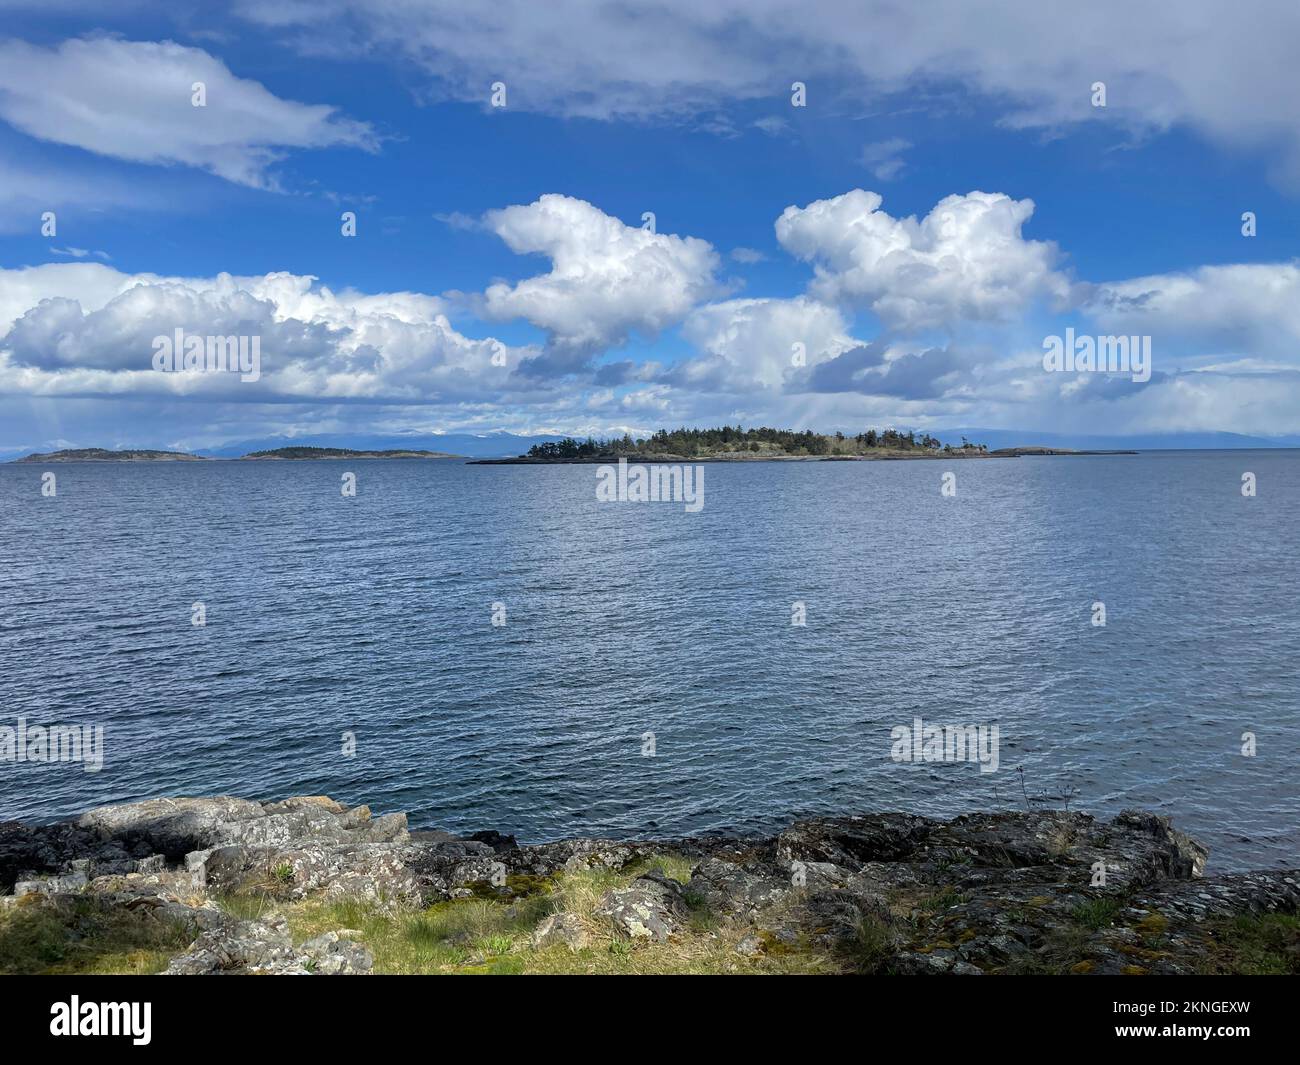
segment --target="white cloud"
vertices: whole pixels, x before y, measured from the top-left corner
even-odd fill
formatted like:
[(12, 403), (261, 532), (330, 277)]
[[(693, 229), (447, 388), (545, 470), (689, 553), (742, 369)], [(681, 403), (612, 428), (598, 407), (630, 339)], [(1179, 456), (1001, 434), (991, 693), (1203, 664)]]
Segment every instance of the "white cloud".
[[(634, 330), (650, 331), (681, 318), (680, 337), (694, 352), (680, 359), (572, 362), (563, 382), (535, 372), (541, 351), (469, 336), (451, 324), (443, 298), (415, 292), (362, 293), (288, 273), (198, 278), (129, 274), (86, 260), (0, 271), (0, 412), (19, 412), (29, 426), (37, 410), (56, 411), (61, 436), (81, 425), (106, 425), (85, 403), (135, 403), (117, 408), (120, 425), (166, 425), (169, 441), (217, 418), (255, 436), (259, 417), (281, 430), (334, 424), (366, 428), (367, 418), (341, 410), (364, 403), (372, 423), (530, 430), (541, 425), (579, 432), (718, 421), (822, 427), (998, 425), (1093, 433), (1192, 430), (1293, 433), (1300, 399), (1300, 263), (1241, 264), (1078, 287), (1089, 298), (1077, 307), (1077, 328), (1155, 334), (1155, 374), (1148, 384), (1043, 373), (1037, 340), (1025, 340), (1025, 322), (987, 327), (984, 318), (1022, 306), (1028, 292), (1053, 290), (1042, 247), (1019, 240), (1016, 219), (1025, 209), (1004, 197), (950, 197), (973, 214), (931, 248), (924, 221), (890, 219), (870, 193), (855, 192), (795, 212), (792, 241), (817, 253), (818, 286), (878, 309), (894, 324), (977, 318), (985, 343), (971, 343), (967, 328), (939, 348), (896, 337), (859, 340), (846, 309), (814, 296), (705, 301), (717, 255), (705, 243), (633, 230), (581, 201), (556, 196), (487, 216), (487, 223), (518, 252), (546, 249), (553, 271), (499, 290), (497, 310), (534, 319), (562, 342), (602, 351)], [(178, 328), (200, 335), (257, 335), (263, 337), (263, 380), (242, 384), (235, 375), (160, 374), (151, 369), (152, 338)], [(1027, 290), (1006, 280), (1008, 258), (1031, 280)], [(1169, 354), (1174, 338), (1186, 348), (1181, 362)], [(801, 343), (805, 365), (791, 358)]]
[[(304, 104), (279, 98), (255, 81), (236, 77), (221, 61), (203, 50), (170, 42), (136, 42), (104, 37), (68, 40), (50, 49), (15, 40), (0, 41), (0, 117), (32, 137), (134, 162), (197, 167), (239, 184), (262, 188), (278, 187), (269, 167), (283, 156), (286, 149), (344, 146), (373, 150), (378, 142), (368, 125), (339, 115), (334, 107)], [(207, 106), (193, 107), (190, 87), (197, 81), (206, 84)]]
[(720, 259), (708, 242), (631, 227), (582, 200), (549, 193), (533, 203), (487, 213), (484, 223), (518, 254), (543, 254), (553, 262), (551, 271), (513, 284), (497, 283), (486, 289), (484, 300), (487, 313), (494, 318), (523, 318), (551, 334), (555, 369), (580, 367), (592, 353), (622, 343), (633, 330), (651, 336), (681, 320), (693, 307), (716, 291), (714, 275)]
[(790, 299), (739, 299), (706, 305), (693, 312), (684, 324), (682, 334), (702, 355), (677, 369), (672, 378), (685, 387), (730, 391), (782, 388), (788, 379), (804, 372), (795, 361), (795, 344), (802, 345), (803, 367), (811, 367), (861, 343), (849, 336), (843, 315), (834, 308), (805, 297)]
[(93, 257), (107, 261), (112, 257), (101, 250), (91, 250), (74, 247), (60, 248), (51, 246), (50, 250), (52, 254), (63, 257), (82, 259)]
[(1157, 350), (1162, 342), (1186, 347), (1189, 343), (1205, 355), (1220, 358), (1224, 352), (1278, 359), (1300, 366), (1300, 262), (1203, 266), (1189, 272), (1154, 275), (1095, 285), (1083, 309), (1109, 332), (1150, 335)]
[(913, 146), (911, 142), (901, 138), (892, 138), (887, 140), (865, 145), (861, 154), (861, 160), (864, 166), (868, 167), (877, 179), (883, 181), (890, 181), (900, 176), (907, 164), (902, 153)]
[(44, 212), (55, 211), (59, 235), (69, 231), (69, 222), (74, 217), (84, 217), (87, 213), (114, 207), (129, 207), (135, 210), (159, 208), (157, 191), (148, 192), (130, 185), (113, 175), (103, 174), (72, 175), (37, 162), (0, 159), (0, 233), (40, 233)]
[[(483, 102), (494, 78), (509, 82), (511, 108), (597, 118), (708, 117), (729, 102), (764, 99), (785, 104), (792, 79), (804, 80), (827, 100), (836, 94), (859, 101), (951, 83), (983, 96), (1013, 125), (1048, 127), (1083, 121), (1105, 121), (1131, 130), (1156, 131), (1183, 124), (1221, 145), (1268, 152), (1279, 178), (1300, 185), (1300, 127), (1295, 123), (1294, 102), (1300, 95), (1300, 66), (1294, 62), (1294, 43), (1300, 36), (1300, 7), (1289, 0), (1253, 3), (1247, 13), (1226, 12), (1222, 0), (1180, 0), (1178, 4), (1142, 5), (1126, 0), (1095, 0), (1062, 20), (1060, 10), (1039, 0), (1006, 0), (994, 5), (945, 0), (910, 6), (891, 0), (801, 0), (712, 0), (664, 0), (647, 9), (609, 0), (504, 0), (467, 7), (452, 0), (244, 0), (239, 9), (245, 18), (288, 34), (305, 52), (353, 55), (360, 45), (389, 61), (399, 56), (425, 73), (433, 96)], [(1089, 106), (1090, 85), (1105, 80), (1109, 106), (1102, 112)]]
[[(501, 402), (536, 389), (512, 382), (511, 372), (533, 350), (509, 347), (491, 338), (472, 339), (452, 328), (437, 298), (414, 293), (365, 294), (317, 285), (314, 278), (283, 273), (244, 278), (223, 274), (205, 280), (122, 274), (105, 266), (78, 263), (0, 272), (0, 392), (34, 395), (190, 395), (202, 398), (240, 398), (254, 403), (286, 398), (311, 403), (353, 399), (387, 402)], [(159, 373), (152, 368), (153, 337), (172, 334), (179, 327), (188, 334), (261, 337), (262, 381), (241, 383), (236, 375)]]
[(435, 213), (433, 217), (453, 230), (472, 231), (481, 227), (481, 221), (478, 219), (459, 211)]
[(887, 326), (907, 331), (955, 324), (962, 320), (999, 320), (1018, 312), (1035, 296), (1046, 293), (1062, 298), (1069, 286), (1052, 268), (1057, 252), (1052, 244), (1024, 240), (1020, 230), (1034, 210), (1033, 201), (980, 192), (945, 197), (924, 219), (894, 218), (879, 209), (883, 199), (876, 193), (857, 189), (832, 199), (816, 201), (803, 208), (788, 206), (776, 223), (777, 238), (790, 254), (815, 265), (812, 294), (825, 301), (869, 307)]
[(0, 270), (0, 339), (18, 318), (43, 300), (63, 297), (77, 299), (88, 309), (98, 309), (136, 283), (159, 280), (152, 274), (127, 275), (102, 264), (92, 263), (73, 263)]

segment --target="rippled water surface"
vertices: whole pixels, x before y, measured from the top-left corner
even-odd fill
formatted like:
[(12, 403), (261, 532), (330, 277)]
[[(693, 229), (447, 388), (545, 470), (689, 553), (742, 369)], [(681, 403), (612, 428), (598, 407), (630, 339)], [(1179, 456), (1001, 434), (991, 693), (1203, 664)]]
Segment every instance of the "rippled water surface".
[[(41, 498), (39, 465), (0, 465), (0, 722), (103, 724), (104, 769), (0, 762), (0, 818), (57, 818), (100, 803), (168, 794), (230, 793), (263, 798), (315, 792), (411, 814), (413, 825), (461, 830), (497, 827), (529, 841), (578, 834), (662, 835), (771, 828), (799, 813), (902, 809), (936, 815), (1023, 804), (1023, 794), (1078, 789), (1073, 806), (1107, 816), (1129, 805), (1158, 809), (1210, 845), (1217, 870), (1296, 864), (1300, 857), (1300, 606), (1296, 552), (1300, 505), (1300, 452), (1269, 451), (975, 461), (708, 465), (703, 511), (665, 504), (599, 504), (592, 466), (500, 467), (417, 461), (57, 465), (58, 497)], [(889, 730), (919, 717), (938, 724), (998, 724), (1001, 769), (983, 775), (974, 764), (895, 764)], [(357, 497), (339, 495), (342, 470), (359, 474)], [(958, 474), (956, 499), (938, 491), (944, 469)], [(1240, 495), (1244, 470), (1258, 475), (1258, 497)], [(807, 627), (790, 625), (793, 602), (806, 603)], [(207, 626), (191, 626), (192, 602), (206, 603)], [(1106, 602), (1106, 628), (1089, 624), (1096, 600)], [(1258, 756), (1241, 755), (1244, 731), (1257, 734)], [(355, 732), (356, 756), (341, 755), (342, 733)], [(507, 625), (491, 625), (493, 603), (505, 604)], [(656, 757), (642, 756), (643, 733), (654, 732)]]

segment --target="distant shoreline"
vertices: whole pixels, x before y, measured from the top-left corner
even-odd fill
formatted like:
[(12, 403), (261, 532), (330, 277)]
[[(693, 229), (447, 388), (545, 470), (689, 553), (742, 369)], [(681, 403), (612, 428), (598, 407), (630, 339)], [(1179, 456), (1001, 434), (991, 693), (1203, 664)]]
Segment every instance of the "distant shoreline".
[(1080, 450), (1034, 447), (1022, 447), (983, 452), (953, 450), (947, 453), (914, 451), (865, 455), (786, 455), (737, 452), (695, 456), (655, 453), (630, 453), (562, 458), (520, 456), (519, 457), (469, 460), (468, 465), (598, 465), (615, 464), (621, 459), (642, 464), (687, 463), (824, 462), (930, 461), (1031, 457), (1062, 457), (1136, 455), (1141, 453), (1135, 450)]
[[(843, 462), (1012, 458), (1026, 456), (1085, 456), (1138, 455), (1138, 450), (1078, 450), (1030, 446), (983, 451), (953, 449), (948, 452), (920, 451), (883, 451), (877, 454), (855, 455), (803, 455), (732, 452), (693, 456), (671, 453), (628, 453), (564, 458), (523, 456), (467, 460), (467, 465), (519, 465), (612, 464), (621, 458), (631, 462), (650, 464), (678, 463)], [(467, 456), (420, 450), (360, 450), (329, 448), (286, 448), (250, 453), (240, 456), (205, 456), (182, 452), (88, 448), (34, 454), (8, 460), (8, 463), (67, 463), (84, 462), (107, 463), (255, 461), (321, 461), (393, 459), (464, 460)]]
[(360, 450), (329, 448), (290, 448), (253, 452), (242, 456), (220, 457), (205, 456), (182, 452), (143, 450), (73, 449), (49, 453), (38, 453), (10, 460), (11, 463), (140, 462), (198, 462), (221, 461), (316, 461), (358, 459), (462, 459), (461, 455), (421, 450)]

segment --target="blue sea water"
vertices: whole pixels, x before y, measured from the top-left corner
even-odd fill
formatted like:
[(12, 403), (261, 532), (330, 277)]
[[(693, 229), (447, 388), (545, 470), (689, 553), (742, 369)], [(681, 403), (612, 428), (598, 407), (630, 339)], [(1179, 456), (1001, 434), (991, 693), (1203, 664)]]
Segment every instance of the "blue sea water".
[[(1210, 846), (1215, 871), (1300, 864), (1300, 563), (1300, 450), (938, 462), (708, 464), (704, 506), (597, 502), (593, 466), (518, 467), (415, 460), (57, 464), (57, 497), (42, 497), (40, 464), (0, 465), (0, 723), (103, 725), (104, 767), (0, 762), (0, 819), (56, 819), (97, 804), (162, 795), (230, 793), (259, 799), (314, 792), (410, 814), (415, 827), (497, 828), (531, 841), (574, 835), (656, 836), (774, 829), (798, 814), (902, 810), (942, 816), (1072, 792), (1071, 807), (1107, 816), (1129, 806), (1158, 810)], [(893, 761), (891, 729), (925, 723), (999, 725), (999, 767)], [(941, 472), (957, 474), (957, 496), (940, 495)], [(344, 470), (358, 475), (355, 498), (339, 493)], [(1242, 472), (1257, 475), (1257, 497), (1241, 495)], [(793, 603), (805, 604), (806, 626), (791, 625)], [(192, 625), (192, 603), (205, 604), (206, 626)], [(1092, 625), (1095, 601), (1105, 602), (1106, 627)], [(1256, 756), (1241, 754), (1245, 732), (1256, 735)]]

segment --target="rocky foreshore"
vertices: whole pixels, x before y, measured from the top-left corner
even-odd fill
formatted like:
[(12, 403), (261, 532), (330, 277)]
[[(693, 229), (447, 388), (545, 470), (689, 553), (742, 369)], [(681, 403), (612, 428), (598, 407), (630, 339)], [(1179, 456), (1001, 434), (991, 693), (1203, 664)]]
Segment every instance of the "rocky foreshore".
[[(527, 846), (491, 830), (463, 837), (409, 829), (405, 814), (374, 815), (318, 795), (264, 803), (229, 797), (160, 799), (98, 808), (52, 825), (0, 824), (0, 945), (21, 940), (21, 922), (57, 919), (74, 938), (105, 914), (120, 923), (181, 930), (165, 973), (368, 973), (375, 961), (363, 931), (340, 927), (302, 939), (284, 914), (298, 903), (351, 901), (393, 920), (461, 899), (488, 900), (514, 917), (529, 899), (536, 917), (524, 943), (528, 950), (629, 952), (679, 941), (726, 946), (727, 972), (796, 953), (827, 959), (828, 971), (968, 974), (1034, 972), (1121, 974), (1202, 972), (1222, 948), (1232, 920), (1296, 914), (1300, 898), (1300, 869), (1203, 877), (1207, 850), (1157, 815), (1129, 810), (1107, 822), (1079, 812), (987, 812), (943, 820), (893, 812), (797, 821), (774, 838), (694, 838), (654, 842), (577, 839)], [(597, 872), (612, 879), (587, 909), (576, 913), (556, 884)], [(229, 905), (229, 899), (253, 896), (271, 901), (256, 917)], [(676, 877), (652, 863), (671, 854)]]

